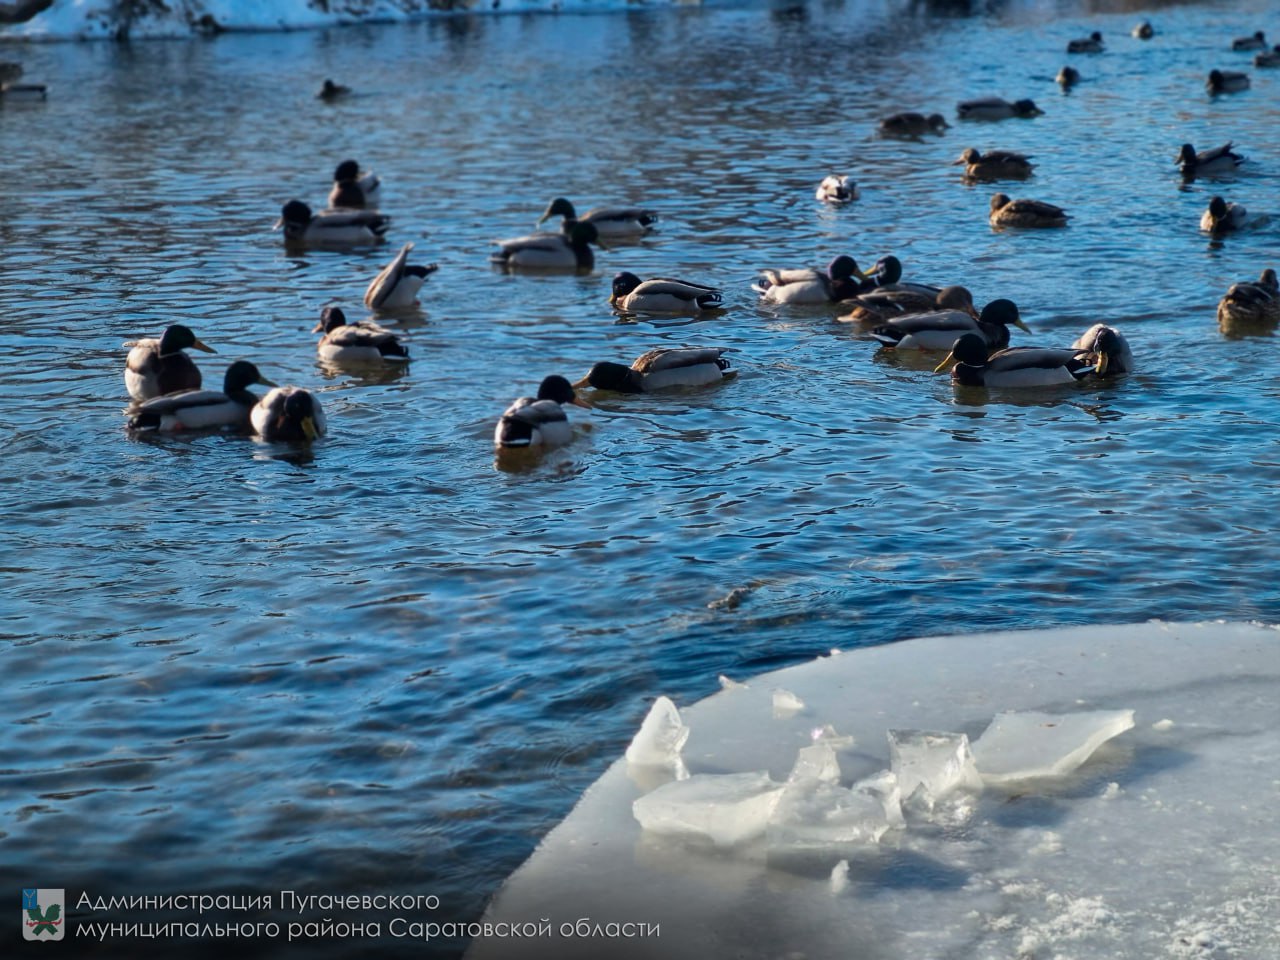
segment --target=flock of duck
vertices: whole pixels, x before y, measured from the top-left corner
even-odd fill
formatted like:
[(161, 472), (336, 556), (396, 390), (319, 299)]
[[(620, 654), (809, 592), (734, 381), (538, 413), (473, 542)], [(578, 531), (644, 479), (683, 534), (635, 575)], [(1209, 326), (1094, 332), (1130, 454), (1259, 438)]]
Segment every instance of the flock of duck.
[[(764, 303), (782, 305), (837, 305), (848, 311), (835, 319), (856, 325), (885, 348), (945, 353), (935, 372), (949, 370), (956, 385), (984, 387), (1041, 387), (1125, 374), (1134, 370), (1134, 356), (1124, 336), (1113, 327), (1096, 323), (1067, 348), (1010, 347), (1010, 327), (1028, 330), (1011, 299), (995, 299), (978, 311), (967, 288), (903, 282), (901, 261), (886, 255), (864, 272), (850, 256), (840, 255), (824, 268), (764, 269), (753, 287)], [(325, 434), (326, 422), (318, 398), (307, 389), (272, 385), (251, 362), (237, 361), (228, 366), (221, 391), (203, 390), (200, 372), (186, 350), (214, 351), (185, 326), (175, 323), (158, 338), (131, 342), (124, 380), (133, 401), (130, 429), (167, 431), (226, 428), (250, 431), (268, 441), (304, 442)], [(564, 406), (587, 405), (576, 393), (585, 387), (631, 394), (717, 383), (736, 374), (721, 347), (651, 349), (629, 364), (598, 362), (576, 384), (557, 374), (544, 378), (535, 397), (519, 397), (500, 417), (493, 435), (496, 451), (541, 450), (568, 444), (573, 434)], [(643, 207), (599, 207), (580, 214), (567, 198), (555, 198), (536, 223), (560, 218), (560, 228), (499, 241), (490, 259), (497, 268), (510, 271), (589, 270), (595, 266), (593, 245), (624, 243), (648, 236), (660, 216)], [(296, 198), (283, 205), (279, 222), (287, 247), (342, 249), (383, 243), (392, 221), (378, 209), (380, 179), (349, 159), (337, 165), (326, 208), (318, 211)], [(609, 303), (624, 314), (700, 314), (723, 309), (724, 292), (710, 285), (668, 277), (644, 278), (622, 271), (613, 277)], [(340, 307), (327, 306), (317, 325), (319, 358), (332, 364), (403, 363), (410, 355), (395, 333), (371, 320), (349, 323)], [(1280, 283), (1269, 268), (1256, 280), (1234, 284), (1218, 304), (1218, 322), (1225, 331), (1270, 331), (1280, 324)], [(436, 266), (410, 264), (408, 242), (368, 285), (363, 302), (374, 314), (411, 307)], [(1053, 228), (1065, 226), (1070, 216), (1057, 205), (996, 193), (991, 199), (989, 220), (995, 228)], [(1027, 179), (1035, 168), (1028, 156), (1008, 151), (966, 149), (956, 161), (971, 183)], [(1244, 160), (1229, 144), (1202, 153), (1184, 143), (1177, 160), (1186, 179), (1234, 172)], [(959, 103), (958, 118), (995, 120), (1041, 114), (1032, 101), (985, 98)], [(941, 114), (898, 113), (880, 121), (881, 136), (917, 138), (950, 129)], [(1245, 208), (1215, 195), (1201, 219), (1201, 228), (1216, 235), (1246, 224)], [(860, 192), (850, 177), (832, 174), (821, 181), (814, 196), (832, 205), (855, 202)], [(1255, 62), (1259, 67), (1280, 65), (1280, 46), (1268, 52), (1263, 32), (1233, 42), (1236, 51), (1260, 50)], [(1234, 71), (1214, 70), (1208, 85), (1212, 93), (1241, 89)], [(1068, 53), (1102, 53), (1104, 40), (1098, 32), (1069, 44)], [(327, 79), (319, 97), (327, 101), (350, 91)], [(1155, 32), (1146, 21), (1132, 31), (1141, 40)], [(1057, 81), (1075, 82), (1079, 72), (1065, 67)], [(261, 400), (248, 388), (260, 384), (273, 388)]]

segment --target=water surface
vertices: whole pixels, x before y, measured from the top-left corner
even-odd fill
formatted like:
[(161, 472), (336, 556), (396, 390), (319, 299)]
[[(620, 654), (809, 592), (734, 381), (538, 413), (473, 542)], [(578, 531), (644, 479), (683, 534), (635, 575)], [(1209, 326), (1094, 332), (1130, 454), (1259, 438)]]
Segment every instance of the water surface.
[[(1278, 619), (1274, 506), (1280, 482), (1275, 338), (1224, 339), (1213, 310), (1228, 285), (1276, 264), (1276, 220), (1213, 244), (1196, 227), (1211, 194), (1277, 215), (1277, 77), (1255, 70), (1252, 91), (1212, 101), (1202, 87), (1210, 67), (1246, 68), (1228, 40), (1264, 26), (1264, 4), (1190, 5), (1147, 11), (1161, 33), (1147, 44), (1127, 36), (1140, 11), (1092, 15), (1076, 5), (1022, 5), (972, 18), (836, 2), (573, 16), (477, 16), (402, 25), (160, 43), (51, 45), (7, 49), (54, 88), (47, 103), (0, 107), (0, 136), (10, 172), (0, 187), (0, 409), (7, 535), (2, 610), (6, 736), (0, 740), (0, 829), (9, 888), (35, 883), (97, 894), (190, 891), (417, 892), (441, 897), (438, 919), (468, 920), (621, 749), (657, 693), (687, 704), (735, 678), (826, 652), (924, 634), (1165, 619)], [(832, 320), (836, 310), (759, 308), (749, 285), (759, 267), (822, 263), (845, 251), (865, 264), (893, 251), (914, 280), (966, 283), (979, 302), (1011, 296), (1035, 333), (1015, 342), (1064, 345), (1100, 319), (1125, 330), (1140, 371), (1114, 383), (1040, 393), (956, 392), (929, 360), (896, 357)], [(221, 435), (140, 440), (124, 431), (123, 342), (184, 321), (219, 353), (197, 358), (212, 385), (233, 358), (252, 358), (270, 379), (321, 388), (332, 435), (306, 452)], [(489, 442), (497, 414), (551, 371), (579, 378), (596, 359), (624, 360), (658, 345), (726, 345), (740, 375), (717, 389), (655, 397), (596, 396), (572, 446), (516, 469), (496, 469)], [(363, 287), (401, 242), (441, 267), (423, 291), (421, 313), (398, 320), (415, 359), (401, 372), (352, 374), (320, 369), (309, 330), (328, 302), (359, 316)], [(641, 244), (601, 251), (590, 275), (505, 276), (486, 263), (492, 240), (525, 233), (557, 194), (579, 205), (640, 200), (663, 213), (662, 230)], [(333, 165), (350, 155), (382, 173), (392, 242), (377, 252), (290, 254), (269, 226), (290, 197), (321, 205)], [(985, 218), (992, 187), (965, 185), (950, 163), (966, 145), (1034, 153), (1037, 176), (1008, 192), (1063, 204), (1075, 218), (1067, 231), (993, 232)], [(621, 268), (722, 284), (729, 310), (699, 322), (620, 322), (607, 305), (608, 279)], [(1043, 118), (954, 127), (918, 143), (876, 139), (876, 119), (901, 109), (953, 112), (958, 99), (991, 94), (1036, 99)], [(1203, 149), (1232, 138), (1252, 162), (1232, 181), (1181, 183), (1172, 160), (1184, 140)], [(1108, 53), (1072, 59), (1087, 79), (1068, 95), (1053, 84), (1068, 38), (1104, 31)], [(828, 172), (853, 174), (864, 198), (838, 211), (812, 199)], [(327, 75), (358, 88), (349, 101), (328, 107), (313, 97)]]

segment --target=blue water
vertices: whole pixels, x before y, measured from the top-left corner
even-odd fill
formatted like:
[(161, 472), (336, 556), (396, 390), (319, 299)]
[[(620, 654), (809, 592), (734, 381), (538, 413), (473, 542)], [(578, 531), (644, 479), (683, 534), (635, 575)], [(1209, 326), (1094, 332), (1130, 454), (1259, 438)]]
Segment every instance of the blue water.
[[(1276, 339), (1222, 337), (1213, 310), (1228, 285), (1277, 265), (1280, 71), (1254, 71), (1228, 40), (1267, 26), (1264, 3), (1192, 5), (1091, 16), (1075, 5), (1019, 5), (972, 17), (836, 2), (576, 16), (495, 16), (186, 42), (4, 47), (52, 89), (48, 102), (0, 106), (6, 176), (0, 184), (0, 417), (7, 544), (0, 597), (5, 733), (0, 739), (0, 871), (10, 886), (65, 886), (70, 897), (195, 892), (417, 893), (441, 898), (436, 920), (467, 921), (625, 745), (654, 695), (689, 703), (733, 679), (825, 652), (926, 634), (1167, 618), (1280, 619), (1274, 503), (1280, 484)], [(912, 280), (966, 283), (979, 303), (1010, 296), (1035, 332), (1014, 342), (1063, 346), (1100, 319), (1129, 335), (1140, 369), (1117, 382), (1044, 392), (955, 392), (930, 359), (893, 357), (819, 308), (760, 308), (749, 286), (759, 267), (809, 265), (849, 252), (865, 265), (893, 251)], [(222, 435), (139, 440), (124, 430), (123, 342), (184, 321), (219, 353), (196, 357), (212, 385), (233, 358), (253, 359), (270, 379), (320, 388), (332, 432), (307, 452)], [(595, 360), (626, 360), (658, 345), (726, 345), (740, 375), (715, 389), (650, 397), (594, 396), (572, 446), (516, 468), (495, 466), (489, 438), (501, 409), (553, 371), (578, 379)], [(397, 320), (415, 358), (406, 370), (359, 374), (321, 369), (309, 331), (328, 302), (359, 318), (363, 288), (403, 241), (438, 264), (416, 314)], [(643, 201), (664, 216), (653, 238), (600, 252), (591, 275), (504, 276), (486, 263), (493, 240), (525, 233), (557, 194), (580, 204)], [(333, 165), (350, 155), (382, 174), (392, 242), (375, 252), (291, 254), (269, 227), (288, 198), (322, 205)], [(729, 310), (706, 321), (620, 322), (607, 305), (609, 278), (620, 268), (721, 284)], [(900, 109), (953, 113), (960, 98), (1032, 96), (1046, 113), (1036, 120), (963, 125), (916, 143), (875, 138), (876, 120)], [(949, 163), (965, 146), (1029, 151), (1040, 167), (1026, 184), (968, 187)], [(1075, 218), (1066, 231), (993, 232), (985, 215), (995, 189), (1063, 204)], [(1232, 138), (1251, 161), (1234, 180), (1182, 184), (1172, 160), (1184, 140), (1203, 149)], [(1272, 218), (1216, 244), (1196, 229), (1214, 192)], [(814, 202), (815, 185), (829, 172), (851, 173), (864, 197), (840, 211)], [(1250, 69), (1252, 90), (1212, 101), (1202, 82), (1210, 67)], [(1107, 36), (1107, 54), (1067, 58), (1065, 42), (1097, 28)], [(313, 97), (326, 76), (357, 89), (347, 102), (325, 106)], [(1087, 79), (1065, 96), (1051, 80), (1069, 59)], [(462, 943), (373, 945), (452, 957)], [(1161, 33), (1146, 44), (1127, 35), (1144, 14)], [(165, 947), (116, 943), (121, 956)]]

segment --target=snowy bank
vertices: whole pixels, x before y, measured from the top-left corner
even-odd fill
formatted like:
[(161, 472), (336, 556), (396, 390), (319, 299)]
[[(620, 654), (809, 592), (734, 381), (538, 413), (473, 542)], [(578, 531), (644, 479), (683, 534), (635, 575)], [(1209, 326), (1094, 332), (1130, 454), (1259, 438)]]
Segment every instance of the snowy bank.
[(56, 0), (50, 8), (25, 23), (0, 28), (0, 38), (56, 39), (169, 38), (214, 34), (225, 31), (259, 31), (301, 29), (343, 24), (397, 22), (454, 12), (580, 12), (685, 5), (699, 0), (135, 0), (129, 4), (112, 0)]
[[(626, 757), (613, 765), (500, 891), (484, 919), (493, 936), (474, 940), (468, 959), (551, 957), (694, 958), (740, 956), (767, 958), (872, 957), (882, 960), (948, 956), (1093, 959), (1280, 955), (1280, 839), (1272, 813), (1280, 792), (1280, 729), (1274, 700), (1280, 673), (1280, 631), (1254, 624), (1151, 624), (928, 638), (857, 650), (745, 681), (676, 713), (661, 703)], [(776, 711), (779, 690), (796, 709)], [(521, 937), (503, 933), (525, 923)]]

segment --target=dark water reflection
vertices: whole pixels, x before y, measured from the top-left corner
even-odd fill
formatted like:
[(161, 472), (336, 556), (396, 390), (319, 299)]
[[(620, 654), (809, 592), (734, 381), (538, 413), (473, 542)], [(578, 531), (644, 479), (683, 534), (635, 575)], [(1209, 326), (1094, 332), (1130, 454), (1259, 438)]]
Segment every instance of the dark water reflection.
[[(1154, 11), (1159, 37), (1145, 44), (1127, 37), (1137, 8), (1010, 4), (976, 16), (875, 4), (646, 12), (584, 17), (494, 17), (176, 43), (22, 47), (29, 72), (56, 85), (47, 104), (0, 110), (4, 151), (28, 173), (0, 182), (0, 444), (7, 541), (0, 625), (8, 736), (0, 739), (5, 877), (103, 894), (204, 890), (433, 893), (443, 919), (467, 920), (624, 745), (654, 694), (686, 703), (746, 675), (823, 652), (924, 634), (1081, 623), (1280, 616), (1273, 507), (1280, 481), (1274, 338), (1222, 339), (1213, 306), (1230, 283), (1276, 265), (1274, 224), (1211, 244), (1195, 225), (1213, 191), (1265, 212), (1277, 194), (1276, 82), (1259, 70), (1250, 93), (1210, 102), (1201, 75), (1232, 60), (1222, 40), (1255, 29), (1265, 7), (1175, 6)], [(1042, 344), (1066, 343), (1098, 319), (1122, 326), (1139, 356), (1140, 372), (1111, 385), (1041, 393), (954, 391), (928, 358), (886, 356), (824, 311), (757, 308), (749, 284), (758, 267), (824, 263), (841, 251), (868, 263), (893, 250), (917, 280), (967, 283), (979, 301), (1012, 296)], [(207, 381), (244, 356), (272, 379), (320, 389), (332, 435), (309, 451), (223, 436), (135, 439), (123, 431), (122, 343), (180, 319), (219, 351), (202, 362)], [(527, 464), (496, 464), (489, 444), (495, 416), (550, 371), (577, 378), (594, 362), (684, 343), (730, 346), (739, 378), (712, 391), (651, 397), (600, 396), (571, 447)], [(322, 305), (338, 302), (355, 317), (367, 281), (406, 240), (441, 268), (424, 289), (421, 312), (400, 322), (415, 359), (392, 373), (331, 370), (317, 364), (311, 329)], [(590, 276), (505, 276), (486, 262), (493, 239), (525, 233), (556, 194), (581, 204), (641, 200), (664, 214), (655, 238), (601, 252)], [(289, 197), (321, 202), (333, 163), (351, 154), (381, 173), (393, 228), (388, 250), (288, 255), (268, 228)], [(1016, 193), (1064, 203), (1076, 217), (1066, 232), (992, 232), (985, 220), (990, 188), (963, 184), (950, 162), (968, 145), (1034, 152), (1040, 168)], [(726, 287), (726, 313), (698, 322), (621, 322), (607, 304), (608, 278), (618, 270), (706, 279)], [(1047, 114), (1030, 122), (966, 125), (917, 143), (876, 139), (877, 118), (901, 109), (953, 112), (958, 99), (989, 94), (1035, 97)], [(1253, 162), (1234, 181), (1181, 184), (1171, 160), (1183, 140), (1209, 146), (1233, 138)], [(1095, 28), (1110, 39), (1069, 98), (1051, 83), (1067, 39)], [(813, 202), (815, 184), (833, 170), (854, 175), (864, 198), (837, 212)], [(313, 97), (325, 75), (353, 84), (358, 94), (330, 108)], [(403, 951), (450, 956), (457, 942)]]

